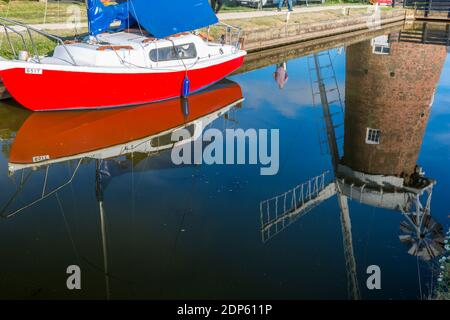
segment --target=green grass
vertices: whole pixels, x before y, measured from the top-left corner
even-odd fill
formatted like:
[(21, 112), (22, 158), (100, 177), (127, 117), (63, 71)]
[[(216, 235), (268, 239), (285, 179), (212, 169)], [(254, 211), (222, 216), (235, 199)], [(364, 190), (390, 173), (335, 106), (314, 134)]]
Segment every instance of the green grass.
[(435, 291), (435, 297), (433, 297), (437, 300), (450, 300), (450, 262), (448, 261), (445, 263), (441, 265), (445, 268), (442, 271), (443, 277), (441, 281), (438, 281)]
[(7, 2), (3, 0), (0, 0), (0, 16), (30, 24), (53, 23), (62, 23), (67, 22), (74, 13), (73, 9), (79, 10), (81, 21), (87, 21), (85, 5), (82, 3), (77, 4), (53, 2), (47, 4), (47, 12), (46, 9), (46, 4), (36, 1), (13, 1)]
[(242, 12), (253, 11), (254, 9), (250, 7), (233, 5), (229, 4), (224, 4), (222, 7), (220, 12)]
[[(73, 9), (79, 8), (80, 16), (80, 20), (83, 22), (87, 20), (86, 13), (86, 9), (84, 3), (77, 3), (77, 4), (57, 2), (52, 2), (47, 4), (36, 1), (23, 1), (14, 0), (10, 1), (0, 0), (0, 16), (6, 17), (15, 20), (31, 24), (54, 23), (64, 23), (68, 21), (73, 14)], [(233, 5), (229, 3), (225, 3), (222, 8), (221, 13), (232, 12), (249, 12), (256, 10), (256, 9), (250, 7)], [(327, 0), (324, 5), (326, 6), (340, 4), (364, 4), (368, 1), (356, 0)], [(264, 10), (275, 10), (275, 7), (265, 7)], [(309, 6), (317, 6), (322, 4), (313, 3)], [(301, 7), (305, 6), (303, 3)]]
[(352, 4), (358, 5), (369, 4), (369, 1), (359, 0), (341, 0), (343, 1), (337, 0), (326, 0), (325, 3), (325, 5), (327, 5)]
[[(322, 4), (317, 2), (313, 2), (308, 5), (309, 7), (316, 6), (342, 5), (360, 5), (369, 4), (369, 0), (324, 0), (326, 1)], [(222, 8), (221, 12), (224, 11), (224, 12), (229, 11), (249, 11), (258, 10), (256, 9), (251, 7), (245, 6), (239, 6), (231, 4), (224, 4)], [(272, 10), (276, 9), (276, 6), (272, 5), (273, 6), (268, 6), (263, 8), (263, 10)], [(306, 6), (304, 2), (303, 3), (294, 5), (296, 7), (304, 7)], [(286, 6), (286, 4), (283, 5)]]
[(438, 270), (439, 274), (437, 284), (434, 290), (434, 294), (433, 298), (437, 300), (450, 300), (450, 245), (448, 242), (450, 239), (449, 235), (450, 229), (447, 233), (445, 248), (446, 252), (439, 260)]
[[(33, 33), (33, 37), (35, 45), (39, 55), (50, 55), (53, 51), (57, 43), (57, 42), (48, 38), (37, 33)], [(25, 32), (24, 35), (25, 45), (19, 36), (14, 34), (10, 34), (10, 38), (16, 52), (16, 53), (21, 50), (26, 50), (34, 55), (34, 51), (29, 38)], [(8, 41), (5, 34), (0, 34), (0, 56), (10, 59), (14, 57)], [(65, 31), (51, 32), (64, 40), (69, 39), (73, 39), (75, 36), (74, 31), (70, 30)], [(81, 30), (80, 33), (86, 33), (88, 30)]]
[[(22, 21), (26, 23), (43, 23), (44, 19), (45, 3), (41, 3), (36, 1), (16, 1), (7, 2), (0, 0), (0, 16), (8, 17), (12, 19)], [(255, 29), (264, 28), (277, 27), (285, 25), (285, 15), (276, 15), (278, 16), (263, 17), (248, 19), (244, 19), (228, 20), (227, 23), (236, 26), (241, 27), (244, 31), (248, 32)], [(340, 10), (329, 10), (321, 12), (299, 13), (291, 15), (289, 23), (308, 23), (335, 19), (344, 16)], [(63, 3), (48, 3), (46, 23), (62, 23), (67, 21), (70, 15), (68, 9), (73, 4)], [(36, 36), (36, 45), (40, 55), (46, 55), (51, 54), (55, 46), (55, 42), (37, 34)], [(0, 56), (7, 58), (11, 58), (12, 54), (4, 33), (0, 33)], [(248, 7), (236, 6), (228, 4), (224, 4), (221, 12), (244, 11), (251, 11), (256, 10)], [(69, 39), (74, 37), (74, 30), (68, 30), (66, 31), (51, 31), (50, 33)], [(22, 50), (24, 46), (21, 42), (19, 36), (11, 35), (16, 51)], [(325, 5), (331, 5), (341, 3), (361, 3), (361, 1), (347, 0), (340, 2), (337, 0), (328, 0)], [(81, 21), (85, 21), (85, 8), (82, 3), (81, 5), (77, 5), (82, 15)], [(362, 14), (366, 13), (366, 9), (352, 9), (350, 14)], [(212, 34), (217, 38), (223, 33), (223, 29), (217, 30), (212, 29)], [(26, 36), (27, 41), (26, 45), (29, 52), (31, 47), (28, 37)], [(274, 8), (265, 8), (265, 10), (274, 10)], [(385, 10), (390, 10), (390, 8), (382, 8)], [(87, 30), (83, 30), (79, 32), (84, 32)]]
[[(281, 27), (286, 25), (286, 15), (276, 15), (274, 16), (260, 17), (249, 19), (244, 19), (226, 20), (227, 24), (239, 27), (246, 31), (262, 28)], [(296, 13), (291, 15), (288, 24), (294, 24), (309, 23), (334, 20), (339, 18), (346, 17), (342, 11), (343, 10), (325, 10), (327, 11), (314, 12)], [(359, 15), (368, 13), (366, 9), (355, 8), (350, 11), (350, 15)]]
[[(86, 20), (86, 12), (84, 3), (77, 3), (77, 4), (58, 2), (52, 2), (47, 4), (36, 1), (22, 1), (14, 0), (10, 1), (0, 0), (0, 15), (5, 17), (29, 23), (44, 23), (44, 21), (48, 23), (63, 23), (71, 16), (70, 8), (74, 6), (80, 9), (82, 22)], [(256, 9), (250, 7), (234, 5), (229, 3), (225, 3), (222, 8), (221, 12), (229, 12), (252, 11)], [(367, 4), (367, 1), (359, 0), (327, 0), (324, 5), (349, 4)], [(264, 10), (273, 10), (276, 8), (272, 6), (273, 7), (265, 7)], [(322, 4), (313, 3), (309, 6), (317, 6)], [(47, 9), (47, 15), (45, 15), (46, 7)], [(302, 4), (303, 8), (306, 5)]]

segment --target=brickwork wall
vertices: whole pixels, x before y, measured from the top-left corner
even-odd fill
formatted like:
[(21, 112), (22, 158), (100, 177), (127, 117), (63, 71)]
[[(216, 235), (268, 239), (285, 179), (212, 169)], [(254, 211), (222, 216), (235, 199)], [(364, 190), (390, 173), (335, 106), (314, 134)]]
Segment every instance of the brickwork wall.
[[(372, 53), (372, 46), (370, 40), (351, 46), (347, 50), (345, 135), (343, 163), (355, 170), (373, 174), (393, 175), (407, 177), (414, 172), (430, 112), (430, 108), (446, 57), (446, 48), (442, 46), (417, 44), (402, 42), (392, 42), (390, 55), (380, 55)], [(368, 127), (381, 130), (381, 143), (377, 145), (370, 145), (365, 143), (366, 131)]]

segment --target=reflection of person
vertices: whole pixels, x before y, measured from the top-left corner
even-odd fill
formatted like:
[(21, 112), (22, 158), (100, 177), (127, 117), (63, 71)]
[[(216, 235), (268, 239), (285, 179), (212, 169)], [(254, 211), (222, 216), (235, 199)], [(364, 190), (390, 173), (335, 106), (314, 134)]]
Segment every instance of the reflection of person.
[(223, 4), (223, 1), (221, 0), (211, 0), (211, 6), (214, 12), (217, 14), (220, 10)]
[(293, 7), (292, 0), (279, 0), (278, 7), (278, 11), (282, 11), (281, 10), (285, 1), (287, 2), (287, 4), (289, 11), (293, 11)]
[(283, 89), (286, 84), (288, 80), (287, 66), (286, 62), (282, 62), (284, 63), (277, 64), (276, 69), (274, 73), (274, 78), (278, 85), (280, 89)]

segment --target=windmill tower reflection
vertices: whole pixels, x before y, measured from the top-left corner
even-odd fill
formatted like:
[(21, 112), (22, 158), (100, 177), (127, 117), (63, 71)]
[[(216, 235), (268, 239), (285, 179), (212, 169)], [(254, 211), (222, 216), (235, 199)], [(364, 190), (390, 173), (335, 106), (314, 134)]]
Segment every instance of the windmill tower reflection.
[[(417, 161), (437, 84), (445, 61), (446, 51), (444, 46), (414, 44), (393, 41), (393, 37), (384, 36), (351, 46), (347, 51), (346, 104), (345, 115), (343, 115), (339, 89), (336, 83), (332, 61), (329, 52), (314, 55), (308, 58), (312, 79), (313, 97), (320, 97), (326, 131), (326, 142), (331, 156), (334, 178), (327, 184), (325, 173), (277, 197), (261, 202), (262, 239), (266, 242), (320, 203), (336, 195), (339, 206), (348, 281), (349, 298), (360, 299), (355, 256), (354, 258), (348, 199), (372, 206), (398, 211), (405, 216), (406, 221), (401, 224), (402, 235), (400, 240), (410, 245), (409, 253), (427, 261), (443, 252), (443, 228), (431, 218), (430, 208), (432, 191), (436, 181), (425, 176)], [(344, 149), (340, 152), (338, 141), (339, 122), (344, 122)]]
[(429, 213), (433, 187), (437, 181), (426, 177), (422, 169), (417, 164), (418, 157), (433, 101), (435, 92), (446, 57), (446, 51), (444, 46), (428, 44), (418, 44), (396, 41), (397, 35), (381, 37), (349, 47), (347, 52), (345, 129), (344, 154), (338, 166), (336, 174), (339, 188), (351, 198), (368, 205), (399, 211), (405, 215), (406, 221), (400, 228), (406, 233), (399, 238), (410, 245), (409, 253), (427, 260), (440, 254), (442, 250), (442, 227), (434, 222)]

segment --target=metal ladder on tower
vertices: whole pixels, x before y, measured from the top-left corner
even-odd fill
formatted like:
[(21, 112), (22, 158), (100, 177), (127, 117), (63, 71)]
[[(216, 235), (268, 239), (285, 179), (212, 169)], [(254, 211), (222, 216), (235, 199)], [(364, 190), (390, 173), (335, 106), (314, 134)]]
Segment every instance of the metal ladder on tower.
[[(341, 91), (339, 87), (333, 62), (330, 52), (326, 51), (327, 52), (318, 53), (308, 56), (307, 60), (309, 76), (313, 102), (314, 106), (323, 106), (324, 98), (326, 101), (327, 107), (332, 124), (332, 127), (334, 134), (333, 140), (338, 141), (343, 139), (344, 131), (344, 103), (342, 97)], [(329, 149), (330, 145), (328, 136), (324, 137), (320, 136), (324, 132), (329, 132), (329, 128), (320, 128), (324, 130), (319, 130), (319, 139), (321, 150), (328, 150), (322, 153), (331, 153), (334, 151)]]
[[(326, 90), (327, 96), (329, 99), (331, 94), (332, 99), (327, 101), (331, 105), (337, 104), (343, 110), (343, 102), (341, 97), (341, 93), (339, 88), (333, 63), (330, 52), (326, 51), (321, 53), (316, 53), (307, 57), (309, 76), (311, 84), (311, 88), (313, 95), (313, 101), (314, 105), (317, 105), (316, 101), (318, 96), (320, 100), (320, 92), (318, 87), (316, 91), (314, 86), (319, 84), (319, 80), (317, 77), (317, 71), (316, 66), (319, 70), (321, 75), (321, 80), (327, 88)], [(315, 65), (317, 60), (317, 66)]]

